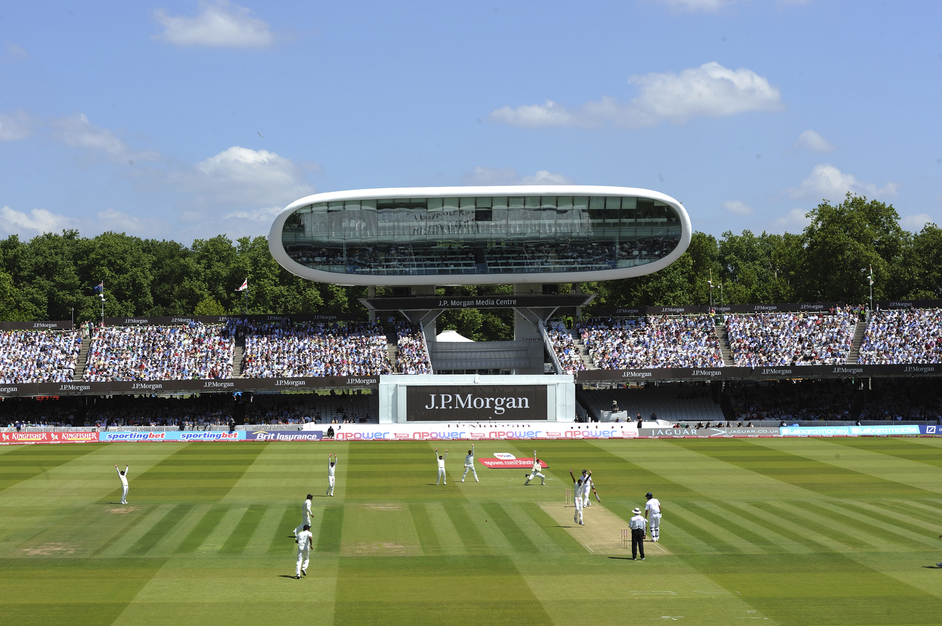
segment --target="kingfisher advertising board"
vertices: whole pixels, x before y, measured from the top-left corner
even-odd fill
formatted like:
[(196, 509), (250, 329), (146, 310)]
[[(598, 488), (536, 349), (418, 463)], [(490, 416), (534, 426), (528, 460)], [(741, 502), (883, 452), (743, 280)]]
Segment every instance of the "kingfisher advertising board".
[(39, 444), (74, 443), (99, 442), (99, 433), (92, 431), (69, 431), (67, 432), (4, 432), (0, 433), (0, 444)]
[(407, 387), (407, 421), (435, 421), (439, 422), (456, 421), (526, 421), (547, 420), (547, 385), (492, 385), (454, 386), (416, 386)]

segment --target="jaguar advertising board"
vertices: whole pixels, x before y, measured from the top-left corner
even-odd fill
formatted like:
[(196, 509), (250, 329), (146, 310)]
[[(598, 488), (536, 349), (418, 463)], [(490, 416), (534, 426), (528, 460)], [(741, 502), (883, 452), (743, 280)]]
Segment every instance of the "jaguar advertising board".
[(487, 385), (459, 386), (416, 386), (407, 387), (407, 421), (524, 421), (547, 420), (547, 385)]

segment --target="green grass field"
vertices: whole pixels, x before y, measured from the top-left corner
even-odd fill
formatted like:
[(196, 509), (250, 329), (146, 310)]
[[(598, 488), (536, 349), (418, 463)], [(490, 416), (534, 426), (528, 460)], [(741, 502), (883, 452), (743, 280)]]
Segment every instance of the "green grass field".
[[(466, 443), (156, 443), (9, 446), (0, 448), (0, 623), (5, 624), (424, 624), (652, 624), (675, 620), (684, 624), (942, 624), (942, 526), (942, 439), (682, 440), (540, 442), (538, 454), (549, 464), (546, 487), (523, 485), (525, 470), (489, 470), (477, 464), (481, 482), (459, 483)], [(629, 561), (620, 545), (620, 531), (650, 489), (661, 500), (665, 512), (659, 544), (647, 544), (647, 561)], [(592, 468), (603, 503), (585, 510), (586, 527), (574, 527), (562, 503), (570, 469)], [(295, 545), (291, 537), (306, 492), (314, 493), (314, 550), (307, 578), (294, 580)], [(505, 452), (529, 458), (533, 442), (479, 442), (478, 458)], [(433, 448), (450, 448), (448, 486), (435, 487)], [(325, 497), (327, 451), (340, 455), (335, 498)], [(113, 465), (131, 465), (129, 506), (119, 506), (120, 486)]]

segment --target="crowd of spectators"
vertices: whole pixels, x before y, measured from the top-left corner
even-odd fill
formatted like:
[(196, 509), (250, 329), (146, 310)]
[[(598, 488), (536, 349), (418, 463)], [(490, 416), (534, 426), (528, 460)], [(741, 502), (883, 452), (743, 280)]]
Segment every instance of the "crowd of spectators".
[(392, 373), (387, 347), (387, 340), (381, 326), (375, 323), (292, 323), (286, 319), (271, 322), (243, 324), (246, 342), (242, 366), (242, 377), (247, 378), (368, 376)]
[(859, 353), (858, 363), (870, 365), (942, 363), (942, 309), (878, 310), (871, 315)]
[(417, 325), (406, 322), (396, 322), (397, 346), (396, 371), (403, 374), (433, 374), (429, 355), (421, 328)]
[(897, 420), (938, 421), (942, 416), (942, 386), (936, 378), (892, 378), (890, 379), (872, 379), (863, 391), (864, 398), (859, 420)]
[(163, 326), (101, 326), (93, 330), (83, 378), (88, 382), (174, 380), (227, 378), (231, 377), (234, 338), (230, 327), (222, 325), (206, 325), (192, 321), (185, 325)]
[(721, 367), (723, 363), (722, 353), (713, 322), (709, 315), (671, 316), (649, 316), (616, 320), (592, 319), (579, 326), (580, 335), (589, 352), (592, 361), (599, 369), (675, 368)]
[(78, 331), (42, 330), (14, 330), (12, 331), (0, 331), (0, 383), (9, 384), (70, 382), (73, 378), (77, 359), (80, 352), (82, 339)]
[(741, 315), (734, 314), (726, 316), (726, 328), (730, 349), (736, 365), (742, 367), (750, 367), (835, 364), (844, 363), (852, 345), (857, 316), (853, 311), (837, 308), (827, 313), (808, 313), (784, 312)]
[(576, 345), (570, 332), (563, 324), (557, 323), (547, 329), (547, 333), (563, 371), (570, 374), (588, 369), (582, 357), (579, 349)]

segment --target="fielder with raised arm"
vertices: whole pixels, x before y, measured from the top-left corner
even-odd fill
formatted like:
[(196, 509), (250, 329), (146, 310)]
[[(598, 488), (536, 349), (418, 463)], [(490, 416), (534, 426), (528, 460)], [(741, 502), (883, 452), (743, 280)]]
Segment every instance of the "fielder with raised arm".
[(129, 487), (127, 477), (129, 467), (127, 464), (124, 471), (120, 471), (117, 464), (115, 466), (116, 472), (117, 472), (122, 485), (122, 495), (120, 504), (127, 504), (127, 498)]
[(465, 460), (465, 468), (461, 480), (462, 483), (465, 482), (465, 477), (470, 470), (473, 474), (473, 475), (476, 482), (479, 482), (479, 480), (474, 467), (474, 444), (472, 444), (472, 448), (469, 450)]
[(575, 485), (573, 497), (573, 502), (575, 507), (574, 516), (574, 522), (580, 525), (584, 525), (583, 510), (583, 498), (586, 487), (587, 481), (591, 476), (591, 471), (588, 471), (585, 479), (582, 477), (576, 479), (570, 467), (570, 475)]
[(541, 478), (541, 485), (545, 486), (545, 476), (541, 472), (542, 467), (539, 459), (536, 455), (536, 450), (534, 450), (533, 455), (533, 465), (531, 473), (525, 475), (526, 479), (525, 485), (528, 485), (530, 481), (537, 477)]
[(447, 478), (445, 472), (445, 461), (447, 457), (448, 451), (446, 448), (444, 456), (438, 455), (438, 450), (436, 447), (435, 452), (438, 468), (438, 479), (436, 483), (436, 487), (440, 482), (444, 481), (444, 484), (447, 485)]
[(337, 461), (337, 455), (333, 453), (333, 459), (331, 462), (331, 454), (328, 454), (328, 486), (326, 494), (327, 496), (334, 497), (335, 479), (335, 473)]

